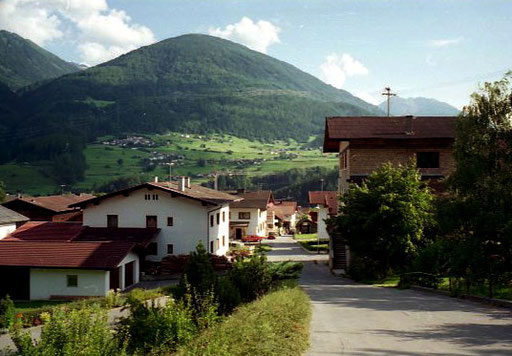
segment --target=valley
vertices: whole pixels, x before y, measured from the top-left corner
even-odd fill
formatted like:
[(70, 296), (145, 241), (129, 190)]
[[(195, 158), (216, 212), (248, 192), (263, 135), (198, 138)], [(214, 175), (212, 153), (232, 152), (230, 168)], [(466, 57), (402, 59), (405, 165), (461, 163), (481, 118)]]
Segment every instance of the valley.
[[(336, 155), (324, 155), (313, 141), (315, 137), (311, 136), (307, 143), (300, 143), (293, 139), (272, 141), (267, 143), (226, 134), (208, 134), (204, 135), (170, 132), (166, 134), (144, 135), (137, 134), (118, 136), (101, 136), (93, 143), (87, 145), (83, 152), (86, 158), (87, 167), (85, 171), (85, 179), (63, 189), (67, 191), (92, 191), (111, 181), (121, 178), (131, 178), (142, 181), (151, 180), (156, 176), (161, 179), (168, 179), (170, 162), (172, 162), (172, 176), (189, 175), (196, 184), (214, 180), (213, 175), (216, 171), (221, 175), (242, 175), (246, 173), (252, 176), (266, 176), (296, 168), (304, 169), (315, 167), (334, 168), (337, 163)], [(47, 161), (11, 163), (0, 165), (0, 181), (4, 182), (7, 191), (12, 194), (19, 191), (33, 195), (58, 193), (62, 189), (55, 178), (51, 162)]]

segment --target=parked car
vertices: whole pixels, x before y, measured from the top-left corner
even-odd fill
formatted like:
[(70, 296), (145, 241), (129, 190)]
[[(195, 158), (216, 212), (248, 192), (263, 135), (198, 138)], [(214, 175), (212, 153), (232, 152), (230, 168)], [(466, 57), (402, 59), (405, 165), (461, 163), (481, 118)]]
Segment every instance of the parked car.
[(275, 240), (276, 239), (276, 235), (275, 232), (269, 232), (269, 234), (267, 238), (267, 239), (271, 240)]
[(260, 241), (264, 238), (259, 236), (253, 235), (248, 235), (250, 236), (245, 236), (242, 238), (242, 242), (246, 243), (247, 242), (262, 242)]

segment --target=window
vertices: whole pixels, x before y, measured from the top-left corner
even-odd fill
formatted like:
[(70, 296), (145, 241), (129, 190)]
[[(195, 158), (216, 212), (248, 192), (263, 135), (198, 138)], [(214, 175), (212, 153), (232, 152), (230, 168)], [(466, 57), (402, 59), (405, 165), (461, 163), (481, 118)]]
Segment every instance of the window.
[(150, 195), (149, 194), (145, 194), (145, 200), (150, 200)]
[(167, 226), (173, 226), (173, 217), (167, 217)]
[(212, 214), (210, 217), (210, 226), (213, 227), (214, 225), (214, 217)]
[(117, 228), (118, 226), (118, 215), (107, 215), (107, 227), (112, 228)]
[(213, 253), (214, 251), (214, 241), (210, 241), (210, 252)]
[(226, 216), (225, 212), (222, 212), (222, 221), (225, 222), (226, 220)]
[(149, 243), (146, 249), (146, 254), (149, 255), (158, 255), (158, 246), (156, 242), (153, 242)]
[(239, 219), (250, 219), (250, 212), (239, 212)]
[(225, 237), (226, 236), (222, 236), (222, 246), (226, 246)]
[(146, 216), (146, 227), (149, 228), (157, 228), (157, 216)]
[(78, 276), (76, 275), (67, 275), (67, 287), (78, 287)]
[(173, 250), (173, 244), (167, 244), (167, 254), (172, 255), (174, 253)]
[(218, 226), (220, 223), (220, 213), (217, 213), (216, 216), (216, 222)]
[(153, 200), (158, 200), (158, 194), (153, 194), (152, 197)]
[(439, 168), (439, 152), (417, 152), (416, 156), (417, 160), (417, 168)]

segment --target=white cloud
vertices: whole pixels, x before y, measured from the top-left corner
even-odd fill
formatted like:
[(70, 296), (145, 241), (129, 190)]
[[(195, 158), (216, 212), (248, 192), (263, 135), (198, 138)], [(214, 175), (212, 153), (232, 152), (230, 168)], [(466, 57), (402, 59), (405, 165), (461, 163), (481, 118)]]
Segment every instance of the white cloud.
[(267, 49), (271, 44), (280, 43), (279, 34), (280, 28), (268, 21), (261, 20), (256, 22), (247, 17), (243, 17), (238, 23), (227, 25), (224, 29), (220, 28), (210, 28), (209, 33), (210, 35), (219, 37), (243, 44), (252, 49), (263, 53), (267, 53)]
[(431, 46), (436, 47), (445, 47), (455, 45), (461, 42), (464, 39), (461, 37), (457, 37), (459, 38), (447, 39), (442, 39), (432, 40), (429, 42)]
[[(150, 28), (132, 22), (131, 18), (123, 11), (109, 8), (106, 0), (47, 0), (43, 1), (31, 0), (3, 0), (0, 4), (0, 28), (15, 32), (43, 46), (46, 42), (61, 38), (78, 39), (78, 49), (81, 54), (81, 60), (88, 64), (97, 64), (115, 57), (144, 45), (155, 43), (155, 38)], [(63, 31), (62, 28), (67, 25), (71, 26), (72, 31)]]
[(367, 68), (361, 63), (348, 54), (339, 55), (334, 53), (327, 56), (324, 62), (320, 65), (321, 75), (321, 79), (325, 82), (339, 89), (341, 89), (347, 77), (362, 75), (367, 75), (369, 72)]
[(378, 105), (380, 104), (382, 100), (378, 100), (381, 98), (377, 98), (373, 95), (367, 92), (363, 91), (359, 91), (354, 93), (355, 96), (365, 101), (374, 105)]

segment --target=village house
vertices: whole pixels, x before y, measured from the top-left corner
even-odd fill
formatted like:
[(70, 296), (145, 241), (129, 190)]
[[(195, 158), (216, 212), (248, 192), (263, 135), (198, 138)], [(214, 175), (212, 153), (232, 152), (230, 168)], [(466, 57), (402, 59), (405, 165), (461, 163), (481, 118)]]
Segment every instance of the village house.
[[(257, 236), (264, 237), (268, 236), (268, 226), (274, 223), (273, 215), (268, 213), (269, 209), (273, 206), (274, 202), (273, 196), (271, 191), (246, 192), (245, 190), (241, 189), (233, 194), (240, 198), (240, 201), (232, 202), (230, 206), (231, 211), (229, 229), (229, 235), (231, 239), (240, 239), (246, 236)], [(268, 220), (268, 215), (271, 215), (271, 221)], [(273, 229), (273, 226), (269, 229)]]
[(140, 270), (147, 246), (158, 233), (158, 229), (89, 228), (78, 222), (28, 222), (0, 241), (0, 273), (2, 280), (0, 287), (0, 296), (8, 294), (14, 299), (32, 300), (45, 299), (62, 299), (82, 297), (104, 296), (111, 289), (125, 289), (139, 281)]
[(82, 211), (77, 207), (70, 207), (70, 205), (93, 198), (95, 196), (88, 194), (64, 194), (62, 195), (57, 195), (36, 197), (18, 196), (2, 204), (2, 205), (23, 215), (34, 221), (82, 221)]
[(179, 177), (178, 182), (147, 182), (132, 187), (77, 203), (73, 205), (84, 210), (83, 225), (93, 227), (128, 228), (157, 228), (161, 230), (148, 247), (149, 252), (147, 258), (154, 261), (159, 261), (168, 255), (179, 254), (188, 254), (195, 249), (198, 243), (202, 243), (210, 253), (218, 255), (225, 255), (229, 248), (229, 204), (242, 198), (197, 185), (191, 185), (189, 177)]
[(347, 190), (350, 182), (359, 183), (373, 171), (380, 167), (383, 163), (390, 162), (394, 164), (407, 164), (413, 159), (424, 179), (441, 179), (450, 174), (455, 168), (455, 162), (452, 153), (452, 146), (454, 142), (456, 117), (444, 117), (438, 116), (428, 117), (402, 116), (400, 117), (330, 117), (326, 119), (323, 148), (324, 153), (334, 152), (339, 154), (339, 193), (344, 194)]
[[(423, 179), (435, 182), (448, 176), (455, 168), (455, 163), (452, 153), (452, 148), (455, 138), (455, 125), (456, 117), (430, 116), (401, 116), (397, 117), (332, 117), (326, 118), (323, 146), (323, 153), (339, 153), (339, 195), (346, 193), (350, 183), (359, 183), (372, 172), (387, 162), (405, 165), (413, 161), (419, 170)], [(335, 269), (345, 269), (349, 260), (349, 251), (341, 236), (330, 236), (330, 268)]]
[(297, 208), (297, 202), (293, 201), (276, 201), (273, 206), (269, 209), (273, 214), (275, 223), (274, 224), (274, 231), (278, 233), (287, 234), (291, 234), (295, 233), (296, 229)]
[(316, 218), (317, 220), (317, 235), (318, 239), (328, 239), (329, 235), (327, 231), (327, 227), (325, 221), (328, 218), (337, 214), (338, 210), (338, 197), (336, 191), (309, 191), (308, 194), (308, 199), (309, 203), (312, 208), (316, 208), (317, 212)]
[(0, 205), (0, 241), (9, 234), (15, 230), (29, 220), (28, 218), (16, 212), (5, 207)]

